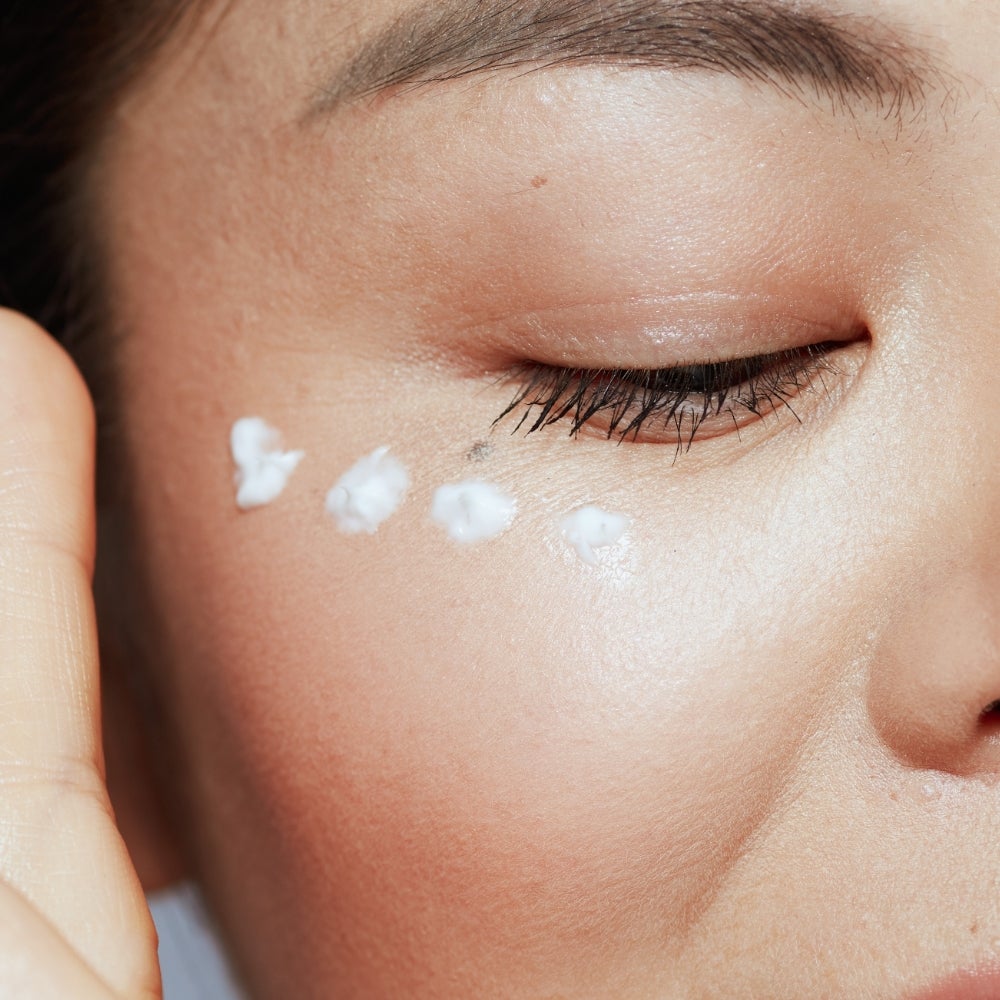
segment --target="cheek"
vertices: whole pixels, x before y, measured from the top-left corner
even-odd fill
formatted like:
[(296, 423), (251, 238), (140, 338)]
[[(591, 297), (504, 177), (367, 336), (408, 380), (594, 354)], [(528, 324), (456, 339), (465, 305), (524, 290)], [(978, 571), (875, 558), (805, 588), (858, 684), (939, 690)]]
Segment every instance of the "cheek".
[[(462, 448), (424, 419), (389, 423), (413, 428), (389, 445), (409, 464), (415, 484), (403, 509), (374, 538), (341, 536), (323, 510), (324, 494), (342, 470), (378, 441), (342, 413), (271, 399), (289, 444), (309, 452), (286, 495), (272, 507), (241, 516), (235, 509), (222, 412), (237, 416), (250, 401), (218, 397), (205, 384), (203, 400), (180, 401), (172, 433), (145, 423), (144, 413), (163, 412), (146, 397), (130, 426), (146, 448), (134, 451), (136, 518), (156, 607), (168, 608), (160, 682), (188, 755), (197, 824), (218, 879), (239, 881), (241, 894), (281, 900), (301, 939), (334, 925), (354, 940), (452, 942), (516, 942), (523, 953), (580, 940), (613, 956), (627, 937), (635, 955), (658, 953), (699, 915), (750, 836), (771, 811), (818, 700), (815, 694), (860, 626), (827, 587), (835, 574), (843, 594), (859, 587), (851, 562), (831, 567), (829, 552), (844, 551), (844, 524), (829, 522), (829, 538), (817, 535), (809, 503), (835, 508), (835, 473), (803, 484), (717, 473), (651, 475), (647, 457), (600, 443), (499, 441), (490, 463), (470, 468)], [(428, 518), (432, 489), (471, 470), (517, 492), (522, 514), (502, 538), (466, 550), (450, 543)], [(588, 500), (632, 513), (635, 524), (618, 558), (599, 571), (583, 565), (558, 535), (558, 515)], [(336, 440), (316, 428), (340, 426)]]

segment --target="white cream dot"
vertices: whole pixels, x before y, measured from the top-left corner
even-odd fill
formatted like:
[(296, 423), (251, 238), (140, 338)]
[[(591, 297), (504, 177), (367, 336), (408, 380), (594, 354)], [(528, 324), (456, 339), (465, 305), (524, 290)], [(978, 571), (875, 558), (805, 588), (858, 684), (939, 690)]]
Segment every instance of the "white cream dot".
[(445, 529), (450, 538), (458, 543), (469, 544), (495, 538), (510, 527), (516, 515), (517, 507), (515, 499), (492, 484), (476, 480), (469, 480), (443, 486), (435, 492), (431, 514), (432, 519)]
[(242, 510), (249, 510), (269, 504), (278, 498), (285, 489), (292, 474), (306, 455), (303, 451), (284, 451), (280, 433), (261, 418), (252, 417), (238, 420), (232, 428), (230, 439), (231, 454), (237, 467), (235, 479), (237, 490), (236, 504)]
[(613, 546), (621, 540), (630, 525), (630, 520), (627, 516), (608, 512), (594, 505), (586, 505), (565, 516), (560, 522), (562, 533), (567, 543), (573, 547), (581, 559), (590, 565), (598, 565), (597, 550)]
[(389, 453), (389, 447), (382, 447), (359, 461), (343, 475), (326, 496), (326, 509), (336, 520), (341, 531), (347, 534), (375, 534), (380, 526), (398, 510), (410, 485), (410, 477), (404, 465)]

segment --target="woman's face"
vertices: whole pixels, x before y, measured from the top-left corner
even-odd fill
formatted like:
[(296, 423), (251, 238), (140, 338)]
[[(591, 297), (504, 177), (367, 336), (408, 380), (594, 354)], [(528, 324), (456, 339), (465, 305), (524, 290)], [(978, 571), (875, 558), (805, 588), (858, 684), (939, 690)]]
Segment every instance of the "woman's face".
[[(115, 320), (127, 502), (128, 616), (136, 615), (193, 858), (241, 965), (261, 997), (901, 998), (954, 971), (1000, 960), (1000, 728), (985, 708), (1000, 697), (1000, 320), (999, 3), (913, 0), (815, 5), (823, 25), (805, 23), (800, 5), (372, 0), (239, 0), (180, 34), (122, 105), (95, 177)], [(344, 535), (323, 508), (326, 493), (346, 468), (383, 445), (408, 466), (413, 485), (401, 509), (374, 535)], [(308, 455), (278, 502), (247, 514), (236, 510), (228, 436), (234, 421), (262, 416)], [(460, 547), (428, 517), (436, 488), (470, 478), (494, 483), (517, 499), (518, 518), (500, 538)], [(626, 536), (587, 565), (561, 537), (560, 518), (587, 503), (630, 518)], [(683, 404), (665, 377), (580, 376), (579, 370), (659, 370), (776, 354), (740, 388), (736, 364), (688, 373)], [(543, 411), (576, 403), (562, 419), (527, 434)]]

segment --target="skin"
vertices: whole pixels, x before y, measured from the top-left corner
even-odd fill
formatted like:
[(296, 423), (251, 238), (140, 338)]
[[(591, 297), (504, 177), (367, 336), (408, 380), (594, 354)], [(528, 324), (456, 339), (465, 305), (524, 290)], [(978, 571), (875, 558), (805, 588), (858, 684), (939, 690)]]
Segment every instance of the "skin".
[[(904, 998), (953, 970), (1000, 961), (1000, 735), (984, 709), (1000, 697), (996, 276), (1000, 263), (998, 2), (883, 2), (865, 8), (929, 41), (953, 80), (906, 129), (874, 112), (832, 113), (724, 77), (580, 68), (480, 76), (301, 120), (318, 73), (409, 0), (325, 4), (243, 0), (207, 14), (162, 53), (122, 102), (89, 181), (95, 233), (105, 260), (115, 376), (101, 383), (119, 417), (104, 455), (117, 486), (102, 503), (98, 593), (107, 708), (104, 725), (118, 819), (147, 888), (184, 866), (201, 881), (252, 996), (374, 998)], [(0, 529), (17, 543), (3, 574), (28, 573), (35, 599), (0, 616), (27, 744), (10, 743), (11, 759), (35, 761), (21, 834), (5, 834), (6, 882), (20, 891), (0, 894), (0, 918), (28, 937), (0, 956), (2, 974), (30, 976), (32, 995), (150, 996), (156, 975), (143, 903), (101, 785), (91, 607), (88, 403), (68, 360), (20, 319), (0, 320), (4, 370), (23, 374), (1, 410), (6, 478)], [(528, 435), (490, 426), (517, 389), (496, 379), (525, 359), (587, 367), (669, 367), (800, 346), (836, 337), (846, 344), (793, 405), (739, 428), (723, 420), (681, 454), (663, 428), (617, 446), (594, 428), (571, 439), (564, 424)], [(325, 492), (348, 466), (383, 443), (408, 464), (414, 484), (405, 506), (374, 538), (341, 536), (322, 510)], [(263, 415), (309, 456), (278, 503), (247, 515), (236, 511), (226, 436), (236, 418)], [(515, 494), (522, 515), (499, 541), (459, 550), (427, 521), (433, 489), (475, 475)], [(634, 519), (625, 543), (587, 568), (558, 537), (559, 517), (590, 502)], [(179, 846), (140, 793), (145, 779), (129, 734), (152, 733), (150, 752)], [(133, 724), (122, 677), (139, 678), (141, 725)], [(68, 817), (57, 833), (34, 834), (55, 803)]]

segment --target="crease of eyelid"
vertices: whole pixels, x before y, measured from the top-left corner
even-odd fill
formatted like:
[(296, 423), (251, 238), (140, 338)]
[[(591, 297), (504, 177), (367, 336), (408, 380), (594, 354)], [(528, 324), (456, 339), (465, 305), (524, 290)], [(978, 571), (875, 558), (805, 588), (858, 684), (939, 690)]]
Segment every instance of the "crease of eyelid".
[(619, 443), (644, 441), (653, 433), (652, 443), (674, 443), (676, 454), (690, 449), (710, 420), (723, 420), (711, 438), (726, 433), (729, 423), (739, 437), (742, 428), (775, 412), (788, 411), (798, 423), (802, 422), (793, 403), (802, 394), (815, 388), (827, 397), (832, 392), (825, 378), (846, 374), (832, 362), (831, 355), (868, 341), (867, 336), (850, 341), (823, 342), (802, 348), (721, 362), (653, 370), (593, 369), (560, 368), (528, 361), (496, 380), (500, 383), (520, 382), (512, 401), (493, 422), (494, 428), (518, 410), (523, 410), (511, 433), (516, 434), (527, 425), (526, 436), (565, 421), (569, 424), (569, 437), (576, 437), (604, 414), (603, 427), (597, 428), (609, 440), (617, 437)]
[[(854, 309), (835, 312), (836, 306), (825, 303), (809, 316), (800, 310), (783, 307), (779, 296), (712, 292), (671, 296), (636, 296), (623, 300), (617, 297), (580, 303), (471, 317), (465, 322), (451, 322), (447, 335), (434, 345), (443, 362), (455, 364), (454, 333), (462, 334), (464, 350), (459, 366), (479, 378), (484, 367), (499, 372), (510, 371), (513, 354), (556, 367), (567, 367), (562, 361), (572, 355), (575, 369), (603, 368), (599, 360), (614, 355), (621, 370), (660, 369), (665, 356), (696, 355), (719, 342), (720, 312), (724, 311), (728, 352), (711, 360), (719, 362), (772, 353), (805, 346), (810, 342), (850, 342), (867, 337), (867, 325)], [(689, 305), (697, 308), (686, 318), (683, 311)]]

